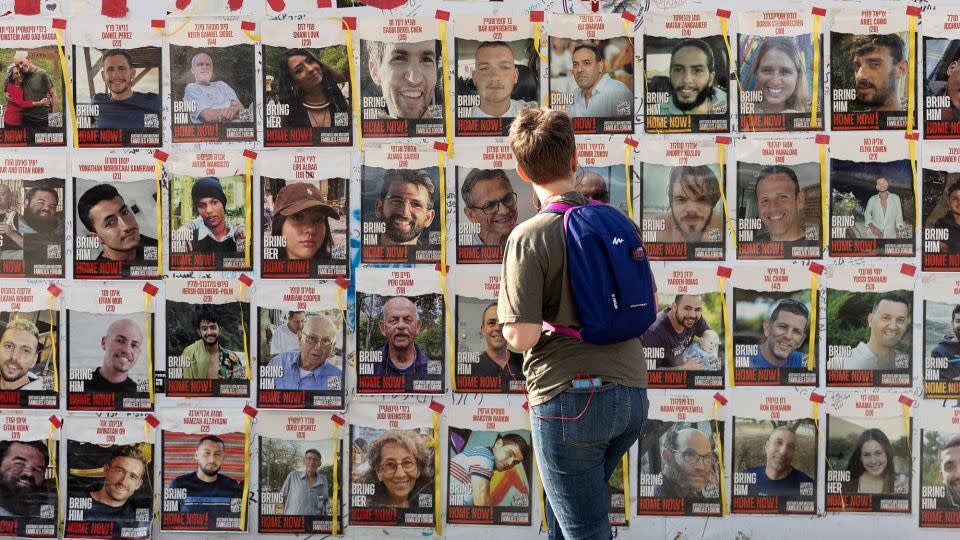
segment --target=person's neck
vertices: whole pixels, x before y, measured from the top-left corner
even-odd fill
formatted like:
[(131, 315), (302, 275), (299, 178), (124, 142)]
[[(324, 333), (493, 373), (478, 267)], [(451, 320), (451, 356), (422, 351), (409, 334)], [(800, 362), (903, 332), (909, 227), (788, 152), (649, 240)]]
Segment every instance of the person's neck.
[(204, 346), (207, 352), (211, 354), (218, 353), (219, 351), (219, 341), (215, 342), (211, 345), (212, 344), (207, 344), (204, 340)]
[(572, 173), (568, 177), (554, 180), (550, 182), (542, 184), (531, 183), (533, 189), (539, 201), (543, 204), (550, 198), (556, 198), (568, 192), (575, 190), (575, 180)]
[(135, 260), (137, 253), (137, 249), (135, 248), (128, 250), (116, 250), (103, 245), (103, 256), (113, 261), (122, 261)]
[(19, 389), (23, 386), (29, 382), (29, 378), (25, 375), (24, 376), (14, 381), (8, 381), (5, 379), (0, 378), (0, 390), (14, 390)]
[(405, 369), (411, 366), (415, 362), (417, 355), (416, 345), (412, 344), (405, 349), (397, 349), (392, 347), (388, 347), (389, 361), (398, 369)]
[(502, 368), (507, 364), (508, 358), (508, 354), (506, 346), (501, 349), (487, 348), (486, 350), (487, 355), (499, 366)]
[(777, 481), (785, 478), (790, 475), (793, 469), (792, 466), (787, 468), (783, 470), (778, 471), (773, 469), (767, 464), (765, 471), (766, 476), (771, 480)]
[(786, 363), (786, 359), (781, 363), (774, 355), (771, 349), (769, 344), (769, 340), (763, 342), (760, 346), (760, 351), (764, 359), (770, 364), (776, 367), (782, 367)]
[(955, 223), (960, 224), (960, 213), (952, 213), (952, 218)]
[(893, 354), (893, 348), (889, 348), (879, 343), (872, 336), (867, 344), (868, 349), (872, 352), (879, 361), (883, 362)]
[(806, 233), (804, 232), (799, 225), (796, 225), (785, 233), (783, 235), (775, 236), (771, 234), (771, 241), (792, 241), (796, 240), (803, 239)]
[(129, 89), (124, 92), (120, 94), (118, 94), (111, 92), (111, 96), (114, 101), (121, 101), (126, 100), (132, 97), (133, 93), (132, 89)]
[(603, 77), (601, 74), (601, 78), (596, 81), (591, 87), (587, 88), (582, 88), (583, 94), (584, 94), (585, 102), (589, 102), (593, 95), (596, 88), (599, 84)]
[(505, 235), (491, 231), (484, 232), (482, 228), (478, 235), (483, 243), (487, 245), (500, 245), (504, 244), (509, 233)]
[(682, 334), (685, 328), (681, 322), (676, 319), (676, 312), (672, 308), (668, 316), (668, 319), (674, 331), (678, 334)]
[(889, 195), (889, 191), (881, 191), (883, 192), (879, 192), (878, 194), (881, 200), (885, 200), (887, 199)]
[(404, 242), (397, 242), (392, 239), (386, 234), (380, 234), (380, 245), (416, 245), (418, 241), (419, 235), (408, 241)]
[(495, 117), (500, 117), (504, 115), (510, 107), (511, 103), (509, 96), (507, 99), (499, 103), (493, 102), (484, 102), (482, 99), (479, 106), (480, 110), (489, 115)]
[(100, 368), (100, 373), (103, 378), (110, 382), (115, 383), (121, 383), (128, 379), (127, 373), (118, 371), (111, 368), (103, 364)]
[(305, 470), (306, 478), (312, 481), (313, 480), (317, 478), (317, 470), (309, 471), (311, 470)]
[(225, 223), (218, 226), (216, 230), (211, 229), (211, 233), (218, 241), (225, 237), (229, 234), (229, 229)]
[(304, 92), (302, 100), (303, 102), (307, 102), (313, 104), (320, 104), (328, 100), (327, 96), (322, 87), (318, 85), (317, 87), (307, 92)]
[(93, 499), (107, 506), (118, 508), (124, 505), (126, 501), (118, 501), (111, 499), (106, 496), (104, 492), (105, 491), (102, 487), (100, 490), (89, 493), (89, 496)]
[(218, 472), (213, 475), (208, 475), (200, 469), (198, 469), (196, 474), (199, 479), (204, 482), (211, 483), (215, 482), (218, 477)]

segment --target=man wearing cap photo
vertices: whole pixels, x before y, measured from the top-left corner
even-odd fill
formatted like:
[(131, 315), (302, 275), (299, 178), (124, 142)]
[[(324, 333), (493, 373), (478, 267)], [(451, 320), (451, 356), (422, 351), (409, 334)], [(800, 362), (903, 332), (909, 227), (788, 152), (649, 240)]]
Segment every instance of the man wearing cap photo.
[(186, 251), (194, 251), (203, 253), (216, 252), (236, 252), (244, 250), (245, 227), (241, 222), (235, 226), (226, 220), (227, 199), (219, 179), (214, 177), (204, 177), (195, 180), (191, 190), (192, 202), (199, 216), (183, 223), (176, 232), (174, 239), (181, 235), (190, 235), (194, 241), (186, 241)]
[(156, 239), (141, 234), (134, 210), (129, 208), (115, 186), (108, 184), (98, 184), (85, 191), (77, 203), (77, 216), (88, 232), (88, 236), (98, 238), (101, 245), (101, 253), (97, 256), (96, 261), (123, 261), (125, 275), (129, 275), (129, 268), (132, 261), (145, 261), (145, 248), (151, 247), (152, 260), (156, 260), (156, 248), (158, 243)]
[(272, 245), (279, 247), (275, 257), (264, 257), (285, 260), (312, 260), (316, 264), (329, 264), (332, 258), (333, 242), (330, 219), (340, 220), (340, 213), (330, 205), (319, 188), (311, 183), (303, 182), (286, 184), (278, 193), (274, 203), (274, 215), (270, 230)]

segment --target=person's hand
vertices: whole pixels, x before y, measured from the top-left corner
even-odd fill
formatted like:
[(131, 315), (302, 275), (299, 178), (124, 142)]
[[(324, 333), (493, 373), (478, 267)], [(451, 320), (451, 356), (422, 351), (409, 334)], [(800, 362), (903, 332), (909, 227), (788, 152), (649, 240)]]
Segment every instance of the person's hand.
[(11, 94), (10, 96), (9, 92), (5, 92), (5, 94), (4, 95), (8, 103), (9, 102), (13, 100)]
[(0, 235), (8, 235), (11, 231), (15, 232), (14, 228), (11, 224), (7, 223), (0, 223)]
[(882, 234), (882, 230), (880, 229), (875, 225), (871, 223), (869, 227), (874, 236), (879, 238)]
[(34, 103), (35, 106), (50, 106), (51, 102), (50, 98), (49, 97), (45, 97), (39, 101), (35, 102)]

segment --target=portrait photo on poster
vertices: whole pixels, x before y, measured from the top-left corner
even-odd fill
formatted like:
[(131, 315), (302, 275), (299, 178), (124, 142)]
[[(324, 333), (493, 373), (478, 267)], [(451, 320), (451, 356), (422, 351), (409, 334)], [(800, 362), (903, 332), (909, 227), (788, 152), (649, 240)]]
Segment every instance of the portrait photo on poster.
[(159, 203), (156, 182), (152, 180), (125, 182), (105, 182), (75, 178), (73, 191), (75, 200), (74, 229), (75, 244), (74, 255), (74, 277), (78, 279), (145, 279), (158, 277), (158, 221)]
[(721, 515), (720, 484), (716, 436), (723, 433), (723, 422), (677, 422), (649, 419), (645, 423), (639, 440), (638, 455), (639, 464), (638, 479), (638, 515), (662, 515), (717, 516)]
[(549, 85), (549, 107), (569, 113), (574, 122), (574, 131), (578, 134), (599, 134), (632, 133), (634, 122), (634, 41), (632, 36), (619, 36), (602, 39), (586, 39), (586, 35), (581, 36), (565, 35), (550, 35), (548, 57), (550, 74)]
[(248, 376), (246, 330), (250, 328), (249, 303), (236, 301), (219, 304), (198, 304), (166, 299), (166, 395), (173, 397), (249, 397), (250, 383)]
[(531, 499), (532, 449), (529, 430), (495, 431), (485, 431), (451, 426), (449, 430), (448, 467), (448, 522), (503, 525), (530, 525)]
[(731, 512), (735, 513), (780, 514), (784, 515), (815, 514), (817, 498), (816, 480), (818, 467), (817, 430), (813, 419), (807, 418), (789, 421), (762, 420), (750, 418), (733, 417), (733, 491)]
[(64, 206), (65, 186), (63, 178), (44, 178), (33, 180), (13, 179), (21, 176), (11, 169), (10, 174), (0, 173), (0, 277), (53, 278), (65, 276), (64, 266), (65, 228)]
[(208, 434), (191, 434), (162, 430), (162, 496), (161, 531), (240, 531), (246, 525), (241, 522), (241, 507), (244, 502), (245, 462), (248, 458), (244, 452), (245, 433), (239, 432)]
[(65, 525), (65, 538), (82, 538), (95, 534), (99, 537), (117, 540), (148, 538), (153, 519), (155, 450), (152, 443), (102, 445), (76, 440), (67, 440), (67, 491), (68, 509)]
[(342, 442), (336, 441), (338, 450), (335, 456), (333, 449), (334, 441), (330, 439), (294, 440), (259, 436), (260, 459), (259, 464), (259, 533), (329, 533), (332, 529), (334, 506), (335, 484), (339, 490), (336, 496), (338, 516), (342, 516), (344, 503), (343, 484), (334, 478), (334, 471), (343, 472)]
[(342, 313), (339, 309), (329, 309), (321, 311), (306, 311), (286, 310), (258, 307), (259, 349), (258, 362), (258, 406), (266, 408), (343, 409), (346, 389), (343, 372), (347, 335)]
[(311, 180), (294, 180), (261, 176), (262, 229), (261, 258), (262, 277), (267, 278), (330, 278), (340, 276), (349, 278), (349, 267), (347, 263), (349, 207), (349, 178), (333, 177)]
[(170, 44), (169, 49), (173, 142), (239, 142), (256, 140), (255, 120), (256, 98), (255, 54), (254, 44), (241, 44), (216, 47), (202, 47)]
[(457, 228), (458, 264), (482, 264), (499, 263), (503, 256), (503, 248), (509, 235), (519, 223), (536, 215), (531, 189), (519, 176), (515, 170), (462, 167), (458, 166), (456, 170), (457, 177), (456, 188), (458, 197)]
[(72, 309), (67, 311), (67, 351), (68, 383), (67, 404), (69, 410), (153, 410), (153, 404), (150, 399), (150, 368), (148, 364), (153, 357), (151, 349), (155, 344), (153, 333), (153, 313), (133, 312), (120, 314), (104, 313), (90, 313)]
[(513, 119), (521, 111), (527, 108), (538, 106), (540, 99), (540, 57), (533, 48), (533, 39), (522, 39), (509, 41), (465, 39), (459, 37), (455, 39), (456, 75), (454, 86), (456, 97), (456, 136), (506, 136)]
[(920, 482), (921, 493), (919, 527), (932, 527), (955, 528), (960, 522), (960, 517), (955, 513), (960, 507), (960, 454), (960, 432), (948, 425), (937, 425), (921, 429)]
[(929, 139), (949, 139), (960, 138), (960, 39), (948, 39), (923, 36), (924, 58), (924, 138)]
[(658, 293), (658, 305), (663, 306), (655, 321), (642, 336), (644, 346), (652, 353), (647, 358), (648, 380), (652, 387), (697, 388), (722, 388), (724, 375), (723, 360), (725, 352), (722, 306), (719, 292), (700, 294), (670, 294)]
[(497, 312), (497, 300), (456, 295), (456, 336), (455, 341), (457, 345), (456, 380), (456, 391), (462, 392), (521, 393), (525, 388), (525, 376), (523, 372), (523, 354), (510, 349), (503, 335), (503, 325), (499, 322)]
[(439, 473), (434, 467), (433, 428), (403, 429), (388, 429), (351, 424), (350, 429), (350, 499), (350, 522), (357, 525), (431, 527), (434, 523), (434, 505), (438, 503), (434, 496), (434, 475)]
[(0, 336), (0, 343), (11, 344), (0, 349), (0, 400), (4, 407), (19, 408), (53, 409), (59, 406), (59, 392), (54, 390), (54, 376), (58, 369), (53, 362), (59, 355), (53, 351), (54, 343), (59, 348), (60, 311), (45, 309), (34, 311), (0, 311), (0, 327), (4, 328)]
[(869, 162), (830, 158), (830, 257), (856, 256), (889, 257), (913, 257), (915, 253), (915, 199), (911, 163), (909, 159), (881, 162)]
[[(811, 329), (816, 332), (817, 323), (816, 314), (811, 314), (811, 290), (761, 292), (747, 289), (734, 288), (732, 314), (733, 320), (734, 374), (737, 385), (771, 385), (812, 386), (817, 384), (819, 371), (817, 359), (818, 341), (816, 335), (811, 349), (809, 337)], [(808, 369), (808, 360), (811, 350), (814, 354), (812, 369)]]
[(445, 366), (444, 343), (444, 306), (442, 293), (429, 293), (412, 296), (372, 294), (358, 290), (356, 303), (358, 312), (357, 335), (357, 393), (442, 393), (444, 389)]
[(832, 117), (831, 126), (833, 130), (904, 130), (907, 125), (909, 86), (909, 32), (880, 32), (872, 34), (855, 34), (831, 31), (830, 83), (832, 94)]
[[(45, 147), (65, 145), (65, 88), (56, 45), (50, 44), (42, 45), (7, 47), (0, 38), (0, 65), (4, 70), (4, 92), (0, 97), (0, 104), (3, 108), (1, 146), (40, 146)], [(28, 35), (48, 35), (33, 33), (49, 27), (22, 27), (21, 33)], [(52, 30), (49, 34), (51, 42), (55, 39)]]
[(5, 523), (12, 525), (14, 535), (28, 535), (36, 537), (57, 538), (57, 523), (59, 508), (56, 476), (55, 472), (58, 468), (59, 442), (53, 438), (37, 440), (14, 440), (5, 437), (0, 443), (0, 461), (9, 463), (11, 468), (15, 464), (22, 471), (18, 478), (9, 478), (7, 474), (0, 475), (0, 485), (3, 492), (0, 496), (0, 511), (3, 515)]
[(671, 165), (643, 162), (638, 168), (641, 174), (640, 191), (640, 215), (644, 241), (652, 260), (720, 260), (724, 258), (726, 235), (721, 196), (721, 171), (718, 163), (695, 165)]
[(922, 182), (923, 256), (922, 263), (924, 271), (960, 272), (960, 170), (948, 171), (924, 167), (922, 171)]
[(909, 513), (911, 509), (911, 451), (908, 445), (909, 438), (903, 418), (896, 416), (884, 418), (852, 418), (827, 414), (827, 427), (826, 459), (827, 463), (826, 508), (828, 512), (896, 512)]
[(347, 47), (341, 44), (324, 47), (293, 47), (271, 46), (265, 44), (263, 48), (263, 71), (265, 146), (350, 146), (352, 142), (352, 118), (350, 78), (350, 60), (347, 56)]
[(147, 46), (128, 48), (103, 48), (73, 45), (74, 94), (79, 147), (158, 147), (162, 144), (161, 62), (161, 46)]
[(924, 369), (923, 375), (924, 389), (924, 397), (931, 398), (954, 399), (960, 397), (960, 302), (956, 301), (943, 302), (943, 296), (926, 295), (923, 306), (923, 347)]
[(439, 167), (427, 167), (415, 169), (384, 168), (364, 164), (361, 177), (362, 263), (435, 263), (439, 261), (440, 251), (440, 221), (441, 205), (439, 189)]
[(170, 270), (252, 270), (252, 261), (248, 264), (245, 255), (252, 247), (252, 242), (247, 242), (246, 222), (248, 209), (245, 201), (246, 177), (241, 175), (223, 176), (199, 176), (174, 174), (171, 178), (169, 192)]

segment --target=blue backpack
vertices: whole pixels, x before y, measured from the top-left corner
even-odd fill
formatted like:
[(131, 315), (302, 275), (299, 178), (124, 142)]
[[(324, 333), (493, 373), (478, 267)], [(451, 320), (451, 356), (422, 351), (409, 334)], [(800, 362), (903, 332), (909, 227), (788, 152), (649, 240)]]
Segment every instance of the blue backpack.
[(630, 220), (614, 207), (592, 200), (589, 205), (575, 206), (564, 203), (550, 203), (539, 212), (562, 214), (569, 277), (582, 328), (578, 330), (543, 322), (544, 329), (575, 337), (592, 344), (612, 344), (641, 336), (657, 318), (657, 308), (653, 275), (640, 234)]

